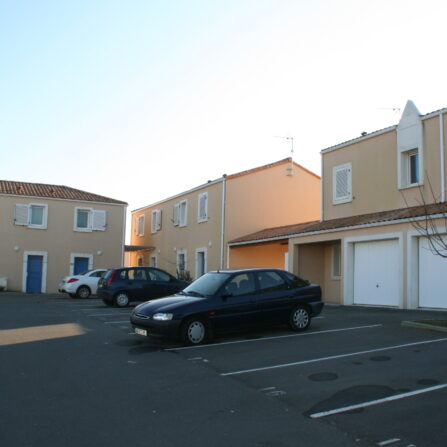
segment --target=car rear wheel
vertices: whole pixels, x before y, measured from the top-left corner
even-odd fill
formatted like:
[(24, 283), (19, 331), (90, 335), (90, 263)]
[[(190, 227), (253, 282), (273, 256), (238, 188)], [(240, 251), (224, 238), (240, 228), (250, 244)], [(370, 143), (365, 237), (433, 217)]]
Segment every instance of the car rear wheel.
[(310, 312), (306, 307), (302, 306), (298, 306), (293, 309), (290, 315), (289, 322), (291, 329), (298, 332), (306, 330), (309, 327), (311, 320)]
[(85, 299), (89, 297), (91, 293), (90, 288), (86, 286), (82, 286), (78, 288), (77, 291), (76, 295), (80, 298), (84, 298)]
[(127, 293), (123, 292), (120, 292), (115, 296), (114, 301), (117, 307), (127, 307), (129, 303), (129, 297)]
[(181, 336), (184, 343), (188, 345), (198, 345), (202, 344), (206, 342), (208, 338), (208, 330), (206, 325), (202, 319), (198, 318), (190, 318), (183, 323), (181, 331)]

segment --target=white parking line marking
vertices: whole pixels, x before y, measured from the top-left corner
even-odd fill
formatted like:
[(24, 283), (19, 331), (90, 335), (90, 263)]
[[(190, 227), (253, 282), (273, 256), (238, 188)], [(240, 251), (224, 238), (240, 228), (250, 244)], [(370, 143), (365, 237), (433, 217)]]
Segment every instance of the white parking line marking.
[(361, 329), (374, 328), (383, 326), (381, 324), (375, 324), (377, 325), (372, 325), (355, 327), (335, 329), (322, 331), (313, 331), (303, 333), (278, 336), (268, 337), (256, 339), (244, 340), (239, 340), (235, 341), (218, 343), (203, 345), (172, 348), (165, 349), (165, 351), (173, 351), (189, 349), (205, 348), (208, 347), (222, 346), (234, 344), (256, 342), (268, 340), (272, 340), (285, 338), (298, 337), (330, 333)]
[(395, 438), (387, 440), (377, 443), (378, 446), (384, 447), (395, 443), (400, 441), (400, 438)]
[[(325, 417), (331, 415), (345, 412), (361, 408), (363, 408), (388, 402), (398, 400), (409, 397), (411, 397), (425, 393), (434, 391), (442, 389), (447, 387), (447, 383), (439, 385), (410, 392), (400, 394), (391, 396), (384, 398), (349, 406), (327, 411), (316, 413), (310, 415), (311, 418), (318, 418)], [(381, 445), (387, 445), (386, 443)]]
[(224, 373), (219, 374), (222, 376), (226, 376), (237, 375), (256, 372), (287, 367), (296, 366), (330, 360), (343, 358), (360, 355), (376, 352), (398, 349), (407, 347), (440, 342), (447, 341), (447, 338), (443, 338), (439, 339), (429, 340), (424, 341), (385, 347), (362, 351), (351, 353), (337, 355), (320, 358), (301, 361), (283, 364), (269, 366), (251, 369), (237, 371)]

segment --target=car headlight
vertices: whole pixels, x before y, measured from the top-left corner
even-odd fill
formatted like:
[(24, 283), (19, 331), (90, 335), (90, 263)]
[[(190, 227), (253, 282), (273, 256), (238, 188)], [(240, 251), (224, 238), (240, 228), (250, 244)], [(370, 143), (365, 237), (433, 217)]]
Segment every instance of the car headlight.
[(153, 320), (164, 321), (172, 320), (173, 316), (173, 314), (171, 313), (157, 313), (153, 315)]

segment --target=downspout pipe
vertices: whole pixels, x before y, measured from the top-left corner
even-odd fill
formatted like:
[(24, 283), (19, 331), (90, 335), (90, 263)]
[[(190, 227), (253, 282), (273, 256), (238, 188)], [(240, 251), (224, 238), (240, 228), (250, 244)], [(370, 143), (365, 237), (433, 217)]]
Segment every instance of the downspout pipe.
[(445, 154), (444, 131), (444, 116), (441, 111), (439, 115), (440, 127), (440, 172), (441, 194), (441, 202), (444, 202), (446, 199), (446, 194), (445, 171)]
[(226, 207), (226, 174), (223, 175), (222, 184), (222, 193), (221, 206), (222, 204), (221, 217), (222, 221), (221, 222), (221, 250), (220, 269), (224, 269), (225, 263), (225, 229)]

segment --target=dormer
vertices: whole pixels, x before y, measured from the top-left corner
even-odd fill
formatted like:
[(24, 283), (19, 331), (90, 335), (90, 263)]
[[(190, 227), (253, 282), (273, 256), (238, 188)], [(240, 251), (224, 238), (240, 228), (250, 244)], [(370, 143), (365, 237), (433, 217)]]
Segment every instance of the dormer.
[(406, 105), (400, 121), (397, 127), (397, 167), (398, 171), (397, 175), (398, 185), (398, 189), (403, 189), (418, 186), (423, 184), (423, 128), (420, 113), (412, 101), (408, 101)]

